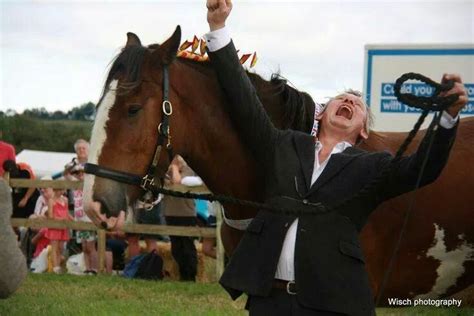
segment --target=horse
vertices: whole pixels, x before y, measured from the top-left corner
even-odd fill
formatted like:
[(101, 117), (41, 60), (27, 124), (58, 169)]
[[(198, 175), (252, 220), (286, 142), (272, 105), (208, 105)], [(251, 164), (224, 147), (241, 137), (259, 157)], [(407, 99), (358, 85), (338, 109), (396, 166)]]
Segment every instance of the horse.
[[(212, 192), (254, 201), (263, 201), (262, 175), (249, 150), (243, 145), (226, 111), (227, 100), (210, 65), (176, 57), (181, 37), (179, 25), (173, 35), (162, 44), (142, 45), (137, 35), (128, 32), (126, 45), (113, 62), (104, 85), (93, 128), (88, 161), (101, 167), (136, 175), (143, 175), (150, 171), (149, 165), (156, 163), (152, 170), (156, 179), (163, 178), (171, 159), (162, 152), (155, 158), (162, 128), (159, 123), (166, 119), (169, 124), (169, 138), (163, 148), (173, 147), (173, 154), (180, 154), (201, 177)], [(444, 297), (460, 291), (474, 282), (474, 218), (471, 214), (474, 203), (473, 195), (469, 191), (474, 185), (474, 175), (471, 166), (474, 162), (474, 118), (461, 119), (448, 165), (436, 182), (413, 193), (408, 193), (384, 203), (372, 214), (360, 236), (366, 259), (366, 265), (374, 295), (378, 294), (396, 243), (409, 202), (416, 193), (416, 198), (391, 276), (383, 293), (384, 303), (388, 297), (408, 298), (427, 297)], [(282, 78), (274, 77), (269, 82), (255, 74), (248, 73), (267, 112), (277, 128), (291, 128), (309, 132), (313, 121), (314, 103), (310, 96), (291, 87)], [(96, 225), (101, 225), (101, 218), (120, 219), (120, 212), (143, 194), (141, 187), (87, 174), (84, 183), (84, 205)], [(370, 151), (388, 150), (394, 153), (407, 134), (374, 132), (359, 146)], [(226, 253), (230, 256), (244, 233), (222, 224), (221, 234)], [(246, 219), (255, 217), (257, 209), (224, 203), (226, 217), (233, 219)], [(415, 139), (409, 150), (414, 150), (422, 137), (423, 131)]]

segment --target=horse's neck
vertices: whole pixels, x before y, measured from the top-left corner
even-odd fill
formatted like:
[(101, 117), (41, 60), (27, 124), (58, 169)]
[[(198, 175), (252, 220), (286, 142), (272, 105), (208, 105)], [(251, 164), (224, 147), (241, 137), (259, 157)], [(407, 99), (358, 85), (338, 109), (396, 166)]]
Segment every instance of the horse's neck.
[[(178, 112), (180, 125), (185, 126), (180, 137), (184, 140), (183, 145), (179, 150), (191, 167), (203, 180), (207, 186), (213, 193), (229, 195), (240, 198), (254, 200), (259, 198), (259, 194), (262, 190), (258, 186), (258, 171), (249, 151), (242, 145), (225, 109), (224, 98), (216, 79), (191, 70), (186, 72), (186, 79), (176, 82), (176, 88), (180, 93), (182, 109)], [(227, 216), (234, 218), (244, 218), (253, 217), (256, 211), (255, 209), (248, 209), (233, 205), (225, 205)]]

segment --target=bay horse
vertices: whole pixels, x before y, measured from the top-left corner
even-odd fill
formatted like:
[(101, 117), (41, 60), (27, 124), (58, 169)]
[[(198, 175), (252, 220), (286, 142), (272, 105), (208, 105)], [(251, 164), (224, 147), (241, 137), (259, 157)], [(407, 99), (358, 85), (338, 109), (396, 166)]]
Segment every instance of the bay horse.
[[(99, 166), (143, 176), (152, 162), (158, 140), (157, 128), (163, 117), (162, 104), (164, 97), (164, 68), (169, 74), (169, 100), (172, 104), (172, 113), (169, 117), (170, 141), (174, 154), (180, 154), (201, 177), (213, 193), (229, 195), (246, 200), (261, 201), (263, 194), (261, 173), (249, 150), (244, 146), (232, 124), (226, 110), (227, 100), (210, 65), (176, 57), (181, 35), (179, 26), (172, 36), (162, 44), (143, 46), (136, 34), (128, 33), (126, 45), (111, 65), (98, 106), (92, 133), (89, 162)], [(414, 208), (390, 278), (384, 293), (385, 298), (445, 297), (461, 290), (473, 283), (474, 277), (474, 195), (470, 192), (474, 186), (474, 118), (467, 118), (459, 124), (458, 135), (447, 166), (441, 176), (435, 183), (417, 191)], [(371, 217), (360, 236), (366, 258), (366, 264), (374, 294), (377, 295), (401, 227), (412, 192), (383, 203)], [(256, 74), (249, 74), (268, 113), (277, 128), (291, 128), (309, 132), (312, 126), (314, 103), (310, 96), (287, 85), (283, 79), (276, 77), (267, 82)], [(143, 193), (140, 188), (104, 178), (86, 174), (84, 186), (84, 204), (92, 220), (100, 226), (100, 213), (114, 219)], [(360, 147), (372, 151), (388, 150), (394, 153), (407, 134), (374, 132)], [(226, 252), (231, 255), (243, 233), (224, 224), (221, 233)], [(232, 219), (246, 219), (255, 217), (256, 209), (229, 204), (224, 204), (226, 216)], [(169, 163), (168, 155), (161, 153), (156, 170), (156, 178), (163, 177)], [(423, 135), (419, 135), (409, 149), (415, 149)]]

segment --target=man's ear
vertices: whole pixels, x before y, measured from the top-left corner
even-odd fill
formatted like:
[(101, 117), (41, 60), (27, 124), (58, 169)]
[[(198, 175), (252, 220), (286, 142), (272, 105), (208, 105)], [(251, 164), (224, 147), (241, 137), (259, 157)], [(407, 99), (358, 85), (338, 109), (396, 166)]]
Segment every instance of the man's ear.
[(366, 127), (362, 128), (359, 134), (359, 137), (365, 140), (368, 139), (368, 133), (365, 128)]

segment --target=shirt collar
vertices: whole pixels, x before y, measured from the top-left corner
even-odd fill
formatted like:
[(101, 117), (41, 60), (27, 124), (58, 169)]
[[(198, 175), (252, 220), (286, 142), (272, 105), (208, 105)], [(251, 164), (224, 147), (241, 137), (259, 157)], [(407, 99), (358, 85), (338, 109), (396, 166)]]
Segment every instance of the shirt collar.
[[(334, 146), (334, 147), (331, 153), (333, 154), (342, 152), (346, 149), (353, 146), (349, 143), (345, 141), (343, 141), (338, 143)], [(322, 149), (323, 145), (322, 144), (318, 139), (315, 144), (316, 150), (318, 152)]]

